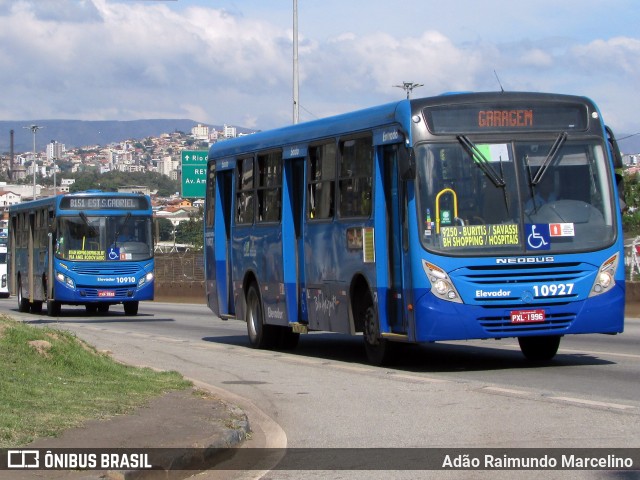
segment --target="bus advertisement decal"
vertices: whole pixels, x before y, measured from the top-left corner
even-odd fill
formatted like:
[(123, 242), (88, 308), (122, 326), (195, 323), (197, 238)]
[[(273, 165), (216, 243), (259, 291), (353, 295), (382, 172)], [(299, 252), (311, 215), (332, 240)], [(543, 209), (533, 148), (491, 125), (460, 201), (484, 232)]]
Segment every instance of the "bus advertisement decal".
[(101, 261), (104, 261), (105, 257), (104, 251), (94, 250), (68, 250), (68, 259), (71, 260)]
[(352, 250), (361, 250), (363, 247), (363, 229), (358, 227), (352, 227), (347, 229), (346, 233), (347, 245), (347, 249)]
[(366, 227), (362, 229), (363, 235), (363, 259), (364, 263), (371, 263), (375, 262), (375, 255), (374, 232), (374, 228), (370, 227)]

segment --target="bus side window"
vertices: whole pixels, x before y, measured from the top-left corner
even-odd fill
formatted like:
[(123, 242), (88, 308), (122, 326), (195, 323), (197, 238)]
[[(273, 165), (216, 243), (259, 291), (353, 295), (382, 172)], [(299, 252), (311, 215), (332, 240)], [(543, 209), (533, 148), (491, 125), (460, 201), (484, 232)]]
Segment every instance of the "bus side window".
[(334, 197), (336, 148), (335, 143), (329, 143), (322, 145), (309, 148), (308, 204), (308, 217), (311, 219), (328, 219), (333, 217), (334, 213)]
[(373, 157), (372, 158), (372, 138), (368, 137), (340, 142), (340, 155), (339, 202), (339, 213), (341, 217), (358, 217), (363, 216), (368, 217), (371, 213)]
[(257, 191), (258, 213), (257, 222), (276, 222), (280, 221), (281, 215), (281, 204), (280, 200), (281, 196), (281, 191), (282, 177), (281, 173), (282, 157), (280, 152), (276, 152), (264, 155), (258, 155), (258, 187)]
[(237, 161), (237, 180), (236, 211), (236, 224), (252, 224), (254, 217), (254, 183), (253, 158), (246, 158)]

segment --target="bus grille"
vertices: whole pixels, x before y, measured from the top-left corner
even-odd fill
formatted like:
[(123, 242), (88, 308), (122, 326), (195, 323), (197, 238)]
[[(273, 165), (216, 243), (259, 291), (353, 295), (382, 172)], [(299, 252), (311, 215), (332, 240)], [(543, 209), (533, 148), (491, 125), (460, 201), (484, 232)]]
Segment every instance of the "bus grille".
[(455, 278), (461, 278), (480, 287), (489, 285), (494, 286), (500, 284), (512, 284), (536, 282), (563, 282), (574, 281), (588, 274), (593, 272), (594, 268), (579, 262), (567, 262), (565, 263), (531, 264), (500, 265), (490, 266), (471, 266), (463, 268), (455, 274)]
[[(465, 267), (453, 273), (452, 277), (456, 283), (465, 284), (474, 291), (480, 291), (488, 289), (510, 291), (511, 295), (492, 297), (473, 298), (476, 304), (487, 306), (504, 306), (521, 300), (522, 289), (517, 288), (522, 285), (539, 284), (557, 284), (576, 283), (594, 272), (595, 267), (577, 262), (565, 263), (480, 266)], [(570, 299), (576, 299), (578, 294), (575, 290), (569, 294), (558, 291), (558, 295), (547, 295), (543, 297), (532, 297), (534, 301), (529, 304), (532, 308), (541, 301), (554, 303), (565, 302)], [(533, 288), (530, 292), (533, 296)]]
[(136, 273), (141, 270), (137, 264), (115, 264), (113, 265), (75, 265), (72, 269), (75, 273), (87, 275), (131, 275)]

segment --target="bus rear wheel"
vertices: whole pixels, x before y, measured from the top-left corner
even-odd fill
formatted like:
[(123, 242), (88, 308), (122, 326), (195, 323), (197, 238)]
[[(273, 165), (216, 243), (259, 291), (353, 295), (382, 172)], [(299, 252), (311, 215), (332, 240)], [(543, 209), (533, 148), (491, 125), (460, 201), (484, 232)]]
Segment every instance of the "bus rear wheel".
[(261, 299), (256, 285), (252, 284), (247, 291), (246, 302), (246, 310), (245, 314), (247, 326), (247, 330), (250, 344), (252, 348), (266, 349), (275, 347), (279, 339), (279, 332), (274, 325), (264, 325), (263, 309)]
[(293, 332), (291, 327), (285, 326), (280, 326), (280, 335), (278, 341), (278, 348), (284, 350), (292, 350), (296, 348), (299, 342), (300, 334), (296, 332)]
[(19, 277), (18, 282), (18, 288), (17, 292), (18, 308), (19, 312), (26, 313), (30, 312), (30, 304), (29, 300), (24, 298), (23, 294), (23, 290), (21, 280)]
[(522, 352), (526, 359), (532, 361), (549, 361), (555, 356), (559, 347), (561, 336), (533, 336), (529, 337), (518, 337), (518, 341)]

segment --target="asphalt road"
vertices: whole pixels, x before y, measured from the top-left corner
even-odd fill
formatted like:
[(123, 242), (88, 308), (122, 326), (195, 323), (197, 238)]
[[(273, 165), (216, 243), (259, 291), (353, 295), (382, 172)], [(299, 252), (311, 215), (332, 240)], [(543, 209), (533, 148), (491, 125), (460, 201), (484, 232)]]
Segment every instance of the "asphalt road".
[[(243, 322), (218, 320), (204, 305), (141, 303), (138, 317), (125, 316), (121, 307), (115, 307), (106, 315), (87, 316), (83, 308), (69, 308), (58, 318), (18, 313), (15, 298), (0, 301), (0, 311), (35, 324), (70, 329), (98, 348), (112, 351), (115, 358), (134, 364), (177, 370), (187, 376), (223, 389), (239, 402), (255, 406), (282, 429), (287, 447), (431, 447), (532, 447), (537, 448), (640, 447), (640, 319), (627, 318), (625, 334), (617, 336), (590, 335), (564, 338), (555, 361), (545, 366), (533, 366), (523, 359), (515, 340), (454, 342), (407, 348), (393, 369), (368, 366), (361, 338), (329, 334), (310, 334), (302, 337), (298, 348), (290, 353), (249, 349)], [(354, 478), (354, 471), (326, 472), (275, 471), (266, 475), (268, 479), (319, 478)], [(638, 478), (603, 472), (560, 472), (544, 472), (544, 478)], [(514, 472), (437, 472), (439, 478), (511, 478)], [(360, 472), (359, 478), (418, 478), (415, 472), (378, 472)], [(518, 478), (539, 478), (540, 472), (518, 472)]]

